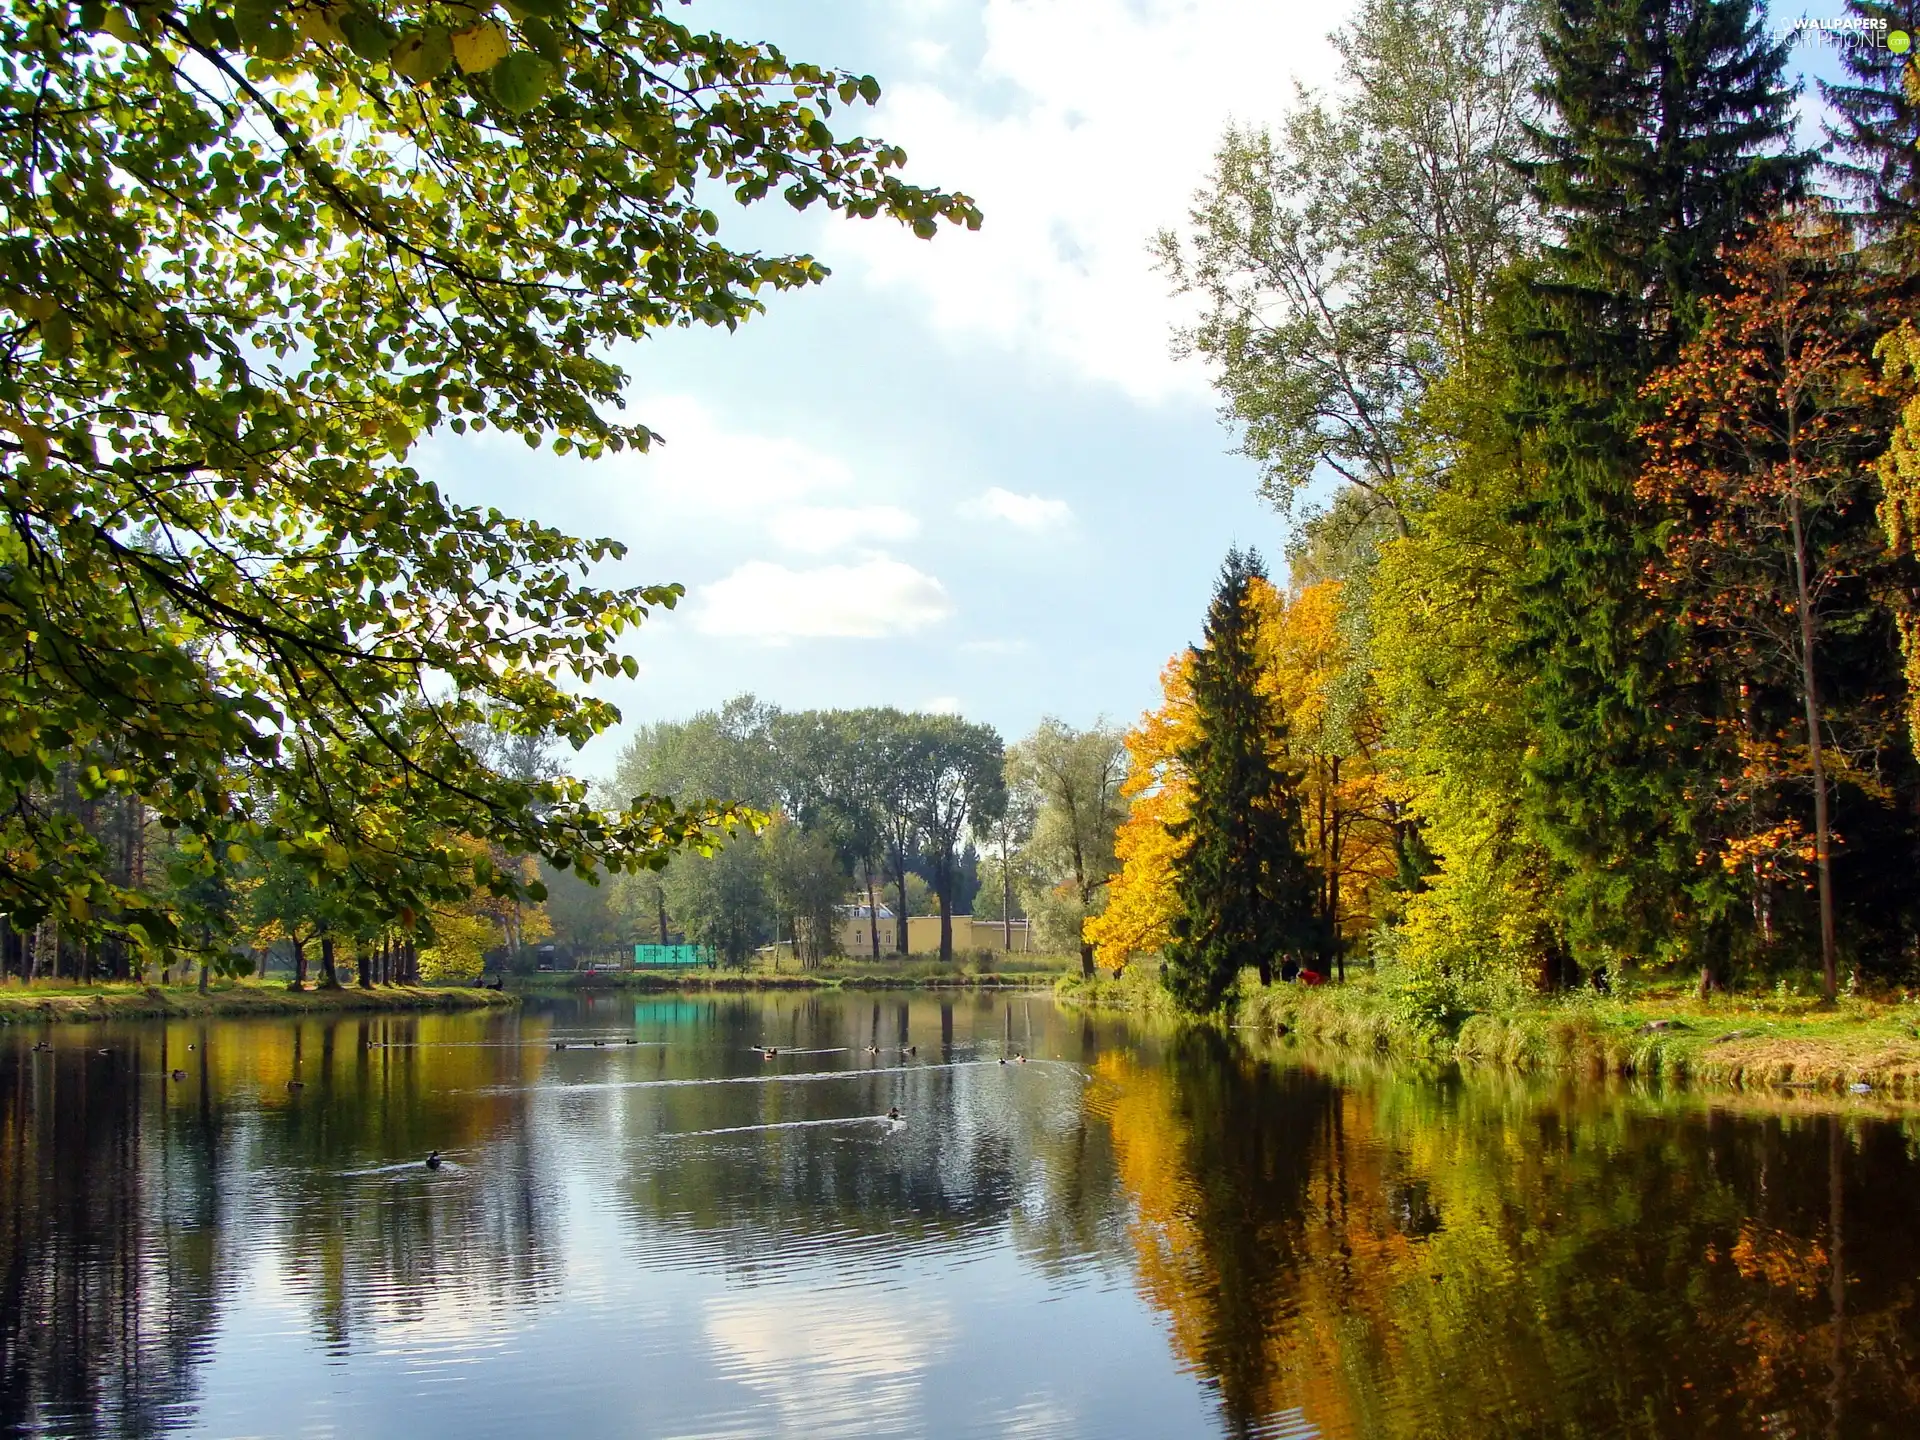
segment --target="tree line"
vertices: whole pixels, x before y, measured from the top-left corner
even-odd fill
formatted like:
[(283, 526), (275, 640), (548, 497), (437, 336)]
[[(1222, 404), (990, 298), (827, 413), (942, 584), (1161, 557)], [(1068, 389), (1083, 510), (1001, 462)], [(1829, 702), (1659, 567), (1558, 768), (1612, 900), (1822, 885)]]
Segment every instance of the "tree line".
[(1112, 963), (1163, 949), (1176, 994), (1209, 1009), (1242, 967), (1332, 966), (1358, 946), (1386, 966), (1416, 1014), (1438, 1021), (1548, 987), (1684, 968), (1705, 988), (1813, 967), (1829, 999), (1843, 978), (1909, 975), (1920, 945), (1912, 872), (1920, 854), (1920, 570), (1913, 551), (1920, 385), (1914, 216), (1920, 83), (1901, 37), (1920, 20), (1910, 6), (1851, 0), (1841, 82), (1821, 85), (1827, 138), (1809, 150), (1796, 137), (1789, 48), (1755, 0), (1369, 0), (1334, 38), (1343, 66), (1330, 94), (1303, 93), (1275, 128), (1229, 128), (1185, 228), (1159, 237), (1162, 269), (1201, 309), (1182, 343), (1207, 361), (1265, 495), (1298, 520), (1280, 584), (1252, 556), (1230, 556), (1200, 645), (1168, 668), (1165, 703), (1129, 735), (1131, 810), (1110, 910), (1089, 929)]
[(786, 941), (809, 967), (829, 958), (840, 944), (839, 917), (852, 905), (865, 921), (854, 956), (907, 951), (910, 916), (941, 916), (940, 959), (954, 960), (953, 916), (1029, 921), (1043, 949), (1080, 951), (1090, 972), (1094, 953), (1083, 937), (1083, 919), (1104, 907), (1115, 830), (1125, 814), (1119, 791), (1124, 755), (1119, 731), (1100, 723), (1081, 731), (1052, 718), (1009, 747), (992, 727), (960, 717), (883, 708), (789, 711), (741, 695), (717, 710), (641, 727), (621, 754), (607, 797), (642, 792), (697, 806), (720, 796), (747, 805), (761, 818), (706, 850), (682, 853), (663, 868), (591, 888), (548, 875), (549, 909), (560, 934), (606, 945), (685, 938), (710, 947), (725, 964), (743, 964), (762, 945)]

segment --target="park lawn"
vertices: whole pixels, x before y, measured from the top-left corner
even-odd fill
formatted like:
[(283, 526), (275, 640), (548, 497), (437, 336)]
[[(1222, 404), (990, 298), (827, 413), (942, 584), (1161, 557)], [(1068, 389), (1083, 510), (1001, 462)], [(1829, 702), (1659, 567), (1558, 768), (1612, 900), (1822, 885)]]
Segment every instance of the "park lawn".
[(242, 980), (217, 982), (203, 995), (194, 984), (162, 987), (130, 982), (88, 984), (42, 981), (29, 985), (13, 982), (0, 986), (0, 1025), (95, 1021), (115, 1019), (461, 1009), (518, 1004), (512, 995), (467, 987), (383, 986), (367, 990), (349, 984), (333, 990), (290, 991), (283, 981)]

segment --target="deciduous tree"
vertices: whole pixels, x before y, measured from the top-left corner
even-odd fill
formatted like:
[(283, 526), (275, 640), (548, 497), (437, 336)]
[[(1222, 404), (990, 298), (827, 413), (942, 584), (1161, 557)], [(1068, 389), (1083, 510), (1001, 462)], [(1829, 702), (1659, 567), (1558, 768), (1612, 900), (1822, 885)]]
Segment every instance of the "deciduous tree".
[[(84, 796), (128, 795), (217, 852), (237, 840), (281, 847), (333, 881), (362, 911), (401, 923), (456, 895), (445, 837), (478, 834), (566, 869), (639, 865), (706, 831), (709, 817), (643, 798), (603, 817), (576, 781), (514, 778), (482, 765), (455, 736), (487, 704), (512, 713), (516, 732), (582, 743), (617, 717), (573, 682), (634, 669), (619, 636), (681, 591), (669, 584), (603, 589), (578, 574), (623, 548), (448, 500), (407, 461), (423, 434), (489, 428), (589, 458), (652, 439), (644, 424), (612, 418), (625, 379), (606, 351), (675, 324), (738, 325), (775, 292), (816, 283), (826, 272), (811, 257), (735, 249), (717, 238), (716, 195), (896, 218), (920, 234), (979, 217), (966, 198), (907, 185), (898, 148), (833, 133), (834, 112), (877, 99), (876, 82), (675, 22), (660, 1), (545, 0), (501, 14), (401, 0), (10, 7), (0, 18), (0, 723), (0, 911), (156, 945), (182, 933), (164, 896), (113, 876), (99, 845), (35, 802), (66, 759), (85, 755)], [(368, 777), (417, 820), (403, 855), (356, 801)], [(285, 804), (264, 821), (236, 800), (256, 772)]]

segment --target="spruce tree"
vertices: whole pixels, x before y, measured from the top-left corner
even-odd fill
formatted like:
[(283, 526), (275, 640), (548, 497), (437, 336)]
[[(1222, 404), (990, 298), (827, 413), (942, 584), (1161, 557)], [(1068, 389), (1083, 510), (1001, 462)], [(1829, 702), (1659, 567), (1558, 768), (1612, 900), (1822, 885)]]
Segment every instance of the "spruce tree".
[(1845, 13), (1849, 19), (1877, 22), (1881, 29), (1843, 34), (1841, 56), (1847, 79), (1841, 82), (1820, 81), (1821, 93), (1834, 117), (1827, 126), (1833, 154), (1826, 165), (1853, 195), (1866, 215), (1894, 230), (1909, 227), (1920, 213), (1920, 105), (1911, 87), (1915, 55), (1911, 48), (1899, 53), (1888, 47), (1888, 37), (1897, 32), (1909, 36), (1909, 47), (1920, 34), (1920, 0), (1848, 0)]
[(1288, 761), (1286, 716), (1260, 683), (1254, 586), (1267, 580), (1258, 553), (1231, 549), (1209, 610), (1202, 647), (1191, 651), (1195, 738), (1178, 753), (1191, 781), (1189, 816), (1175, 830), (1188, 844), (1173, 873), (1177, 902), (1165, 972), (1169, 990), (1183, 1008), (1199, 1014), (1214, 1010), (1242, 967), (1255, 966), (1270, 981), (1276, 960), (1312, 952), (1318, 937), (1314, 898), (1318, 890), (1305, 855), (1299, 791), (1300, 771)]
[(1563, 869), (1567, 934), (1584, 958), (1672, 953), (1720, 908), (1719, 879), (1698, 865), (1692, 818), (1711, 781), (1698, 718), (1705, 699), (1690, 687), (1681, 634), (1643, 586), (1663, 516), (1635, 503), (1643, 383), (1697, 331), (1704, 301), (1719, 289), (1719, 252), (1800, 191), (1808, 160), (1793, 150), (1786, 43), (1771, 40), (1750, 0), (1557, 0), (1544, 35), (1543, 123), (1530, 133), (1536, 156), (1524, 168), (1557, 239), (1519, 283), (1508, 326), (1515, 353), (1512, 413), (1539, 453), (1539, 479), (1515, 517), (1529, 532), (1529, 561), (1519, 583), (1522, 666), (1536, 739), (1528, 764), (1541, 835)]

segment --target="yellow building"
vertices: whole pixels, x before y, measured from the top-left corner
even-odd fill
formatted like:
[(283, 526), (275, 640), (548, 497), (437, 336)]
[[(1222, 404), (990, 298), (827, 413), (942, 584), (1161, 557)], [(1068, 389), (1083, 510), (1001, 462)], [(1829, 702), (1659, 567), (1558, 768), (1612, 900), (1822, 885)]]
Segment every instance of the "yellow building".
[[(1025, 919), (1016, 919), (1007, 924), (997, 920), (976, 919), (968, 915), (953, 916), (953, 946), (956, 951), (985, 950), (1027, 953), (1032, 949), (1031, 924)], [(872, 955), (872, 939), (867, 906), (863, 903), (840, 908), (838, 924), (839, 950), (855, 959)], [(940, 916), (910, 916), (908, 922), (908, 953), (912, 955), (937, 954), (940, 947)], [(878, 906), (879, 951), (883, 956), (897, 954), (897, 924), (890, 906)]]

